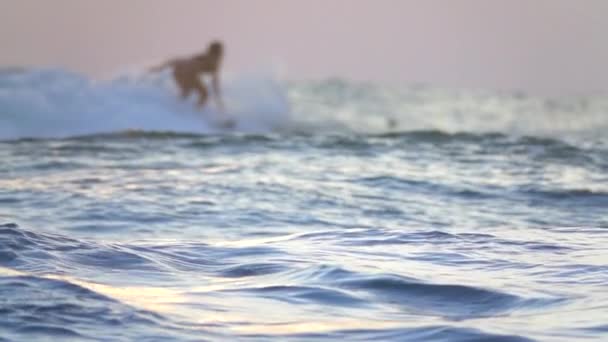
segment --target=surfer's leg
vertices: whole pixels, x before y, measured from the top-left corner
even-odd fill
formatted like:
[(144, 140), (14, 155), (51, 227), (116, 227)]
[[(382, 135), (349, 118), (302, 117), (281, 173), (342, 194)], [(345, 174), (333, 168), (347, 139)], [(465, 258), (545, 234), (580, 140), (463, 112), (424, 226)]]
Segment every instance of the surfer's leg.
[(197, 84), (195, 88), (199, 95), (199, 97), (198, 105), (201, 109), (206, 104), (208, 97), (208, 92), (206, 87), (201, 82), (197, 82)]
[(180, 87), (180, 95), (183, 100), (187, 99), (187, 98), (190, 94), (192, 90), (192, 88), (182, 87)]
[(188, 80), (184, 75), (178, 68), (174, 68), (173, 73), (173, 77), (177, 86), (178, 86), (180, 93), (180, 97), (184, 100), (189, 96), (193, 89), (192, 82), (188, 82)]

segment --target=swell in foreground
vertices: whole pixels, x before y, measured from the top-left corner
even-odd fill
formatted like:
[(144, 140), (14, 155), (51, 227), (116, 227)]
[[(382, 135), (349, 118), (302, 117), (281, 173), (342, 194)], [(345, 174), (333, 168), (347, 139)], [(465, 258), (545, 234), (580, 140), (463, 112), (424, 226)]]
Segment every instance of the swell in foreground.
[[(269, 340), (564, 341), (605, 339), (608, 329), (604, 322), (608, 305), (606, 251), (608, 240), (608, 142), (601, 132), (606, 126), (601, 98), (552, 101), (518, 95), (443, 91), (426, 88), (401, 89), (336, 81), (269, 86), (268, 103), (257, 96), (240, 111), (258, 119), (244, 120), (234, 133), (212, 131), (194, 110), (190, 121), (181, 121), (191, 107), (174, 99), (168, 79), (125, 79), (97, 84), (73, 74), (67, 79), (85, 83), (69, 92), (42, 82), (33, 89), (33, 76), (48, 77), (48, 71), (12, 72), (1, 83), (3, 134), (0, 150), (0, 340)], [(231, 104), (248, 102), (233, 89)], [(251, 79), (228, 81), (231, 88)], [(49, 72), (62, 81), (64, 72)], [(289, 116), (280, 110), (289, 103)], [(87, 121), (77, 121), (80, 111)]]

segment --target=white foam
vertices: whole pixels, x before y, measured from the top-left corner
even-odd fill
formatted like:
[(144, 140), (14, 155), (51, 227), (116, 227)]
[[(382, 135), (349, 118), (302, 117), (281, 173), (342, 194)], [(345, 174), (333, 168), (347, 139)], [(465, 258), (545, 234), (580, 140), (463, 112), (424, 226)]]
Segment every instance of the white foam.
[[(185, 101), (179, 100), (174, 84), (167, 73), (123, 76), (107, 81), (94, 81), (81, 75), (62, 70), (37, 69), (33, 70), (10, 70), (0, 71), (0, 139), (10, 139), (26, 137), (62, 137), (132, 130), (144, 130), (198, 133), (216, 133), (222, 130), (216, 123), (224, 116), (211, 103), (203, 111), (196, 108), (194, 98)], [(289, 108), (287, 99), (281, 87), (270, 78), (257, 75), (249, 75), (224, 80), (223, 91), (228, 116), (236, 121), (235, 130), (245, 132), (270, 132), (286, 125), (289, 121)]]
[(449, 133), (499, 133), (519, 135), (562, 137), (566, 135), (579, 136), (604, 136), (608, 125), (608, 98), (603, 95), (554, 98), (545, 98), (512, 92), (496, 92), (488, 90), (448, 89), (423, 86), (384, 86), (375, 84), (346, 82), (338, 78), (319, 82), (294, 83), (289, 86), (290, 99), (293, 103), (292, 126), (317, 131), (321, 130), (350, 131), (365, 133), (383, 133), (389, 131), (409, 131), (434, 130)]
[[(377, 133), (398, 131), (433, 130), (445, 132), (499, 133), (549, 136), (580, 135), (605, 136), (607, 126), (608, 98), (602, 96), (554, 100), (509, 93), (500, 94), (486, 91), (448, 90), (429, 87), (389, 87), (364, 83), (360, 84), (337, 80), (295, 82), (284, 88), (267, 73), (227, 76), (222, 85), (228, 116), (236, 122), (235, 131), (248, 133), (287, 132), (344, 132)], [(81, 75), (62, 70), (15, 70), (0, 70), (0, 140), (27, 137), (61, 137), (118, 132), (128, 130), (163, 131), (206, 134), (224, 132), (218, 123), (224, 116), (213, 106), (213, 101), (202, 111), (196, 108), (194, 97), (185, 102), (179, 98), (173, 81), (168, 72), (160, 73), (130, 72), (106, 81), (94, 81)]]

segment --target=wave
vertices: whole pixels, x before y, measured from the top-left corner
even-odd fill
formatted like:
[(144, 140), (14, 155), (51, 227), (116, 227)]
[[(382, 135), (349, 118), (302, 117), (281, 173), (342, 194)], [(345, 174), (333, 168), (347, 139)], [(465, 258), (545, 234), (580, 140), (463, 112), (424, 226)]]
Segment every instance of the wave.
[(3, 304), (1, 309), (2, 319), (0, 330), (6, 337), (12, 337), (16, 340), (29, 339), (66, 339), (91, 340), (102, 334), (107, 338), (120, 339), (149, 338), (153, 339), (167, 337), (159, 327), (165, 326), (166, 318), (152, 312), (134, 308), (108, 297), (62, 279), (56, 279), (27, 275), (0, 276), (0, 293), (11, 294), (3, 296)]
[[(192, 97), (187, 101), (180, 101), (172, 81), (167, 73), (124, 76), (108, 81), (94, 81), (82, 75), (63, 70), (41, 69), (13, 69), (0, 71), (0, 139), (67, 137), (135, 130), (150, 131), (163, 131), (206, 134), (222, 132), (221, 123), (224, 116), (211, 104), (201, 111), (197, 110)], [(228, 114), (236, 123), (235, 130), (243, 132), (269, 132), (288, 123), (289, 117), (289, 107), (284, 93), (277, 83), (267, 77), (256, 75), (249, 75), (225, 81), (223, 91)]]
[[(362, 312), (382, 306), (393, 309), (395, 321), (389, 320), (385, 326), (370, 324), (367, 330), (347, 330), (354, 325), (338, 326), (302, 334), (271, 335), (288, 339), (331, 339), (344, 335), (348, 339), (367, 339), (376, 336), (384, 340), (402, 340), (404, 335), (416, 340), (465, 340), (528, 341), (525, 337), (495, 335), (484, 331), (442, 326), (411, 328), (402, 325), (401, 319), (412, 314), (434, 317), (446, 323), (457, 321), (540, 310), (567, 301), (562, 297), (533, 297), (467, 284), (431, 281), (390, 273), (367, 272), (329, 264), (311, 264), (304, 267), (291, 267), (284, 261), (297, 257), (284, 250), (266, 245), (218, 245), (190, 242), (166, 241), (140, 241), (136, 243), (111, 243), (50, 233), (36, 232), (9, 223), (0, 226), (0, 293), (10, 293), (0, 311), (4, 318), (0, 324), (0, 332), (18, 338), (43, 336), (84, 339), (101, 334), (117, 339), (180, 339), (175, 336), (213, 337), (213, 326), (184, 321), (178, 312), (202, 312), (197, 310), (226, 310), (230, 307), (217, 306), (217, 301), (229, 303), (236, 297), (239, 303), (254, 303), (259, 306), (261, 300), (301, 307), (311, 310)], [(431, 231), (414, 235), (410, 240), (444, 239), (448, 242), (468, 236)], [(145, 274), (151, 286), (141, 286), (136, 279)], [(472, 234), (470, 240), (484, 239), (491, 235)], [(271, 338), (260, 333), (259, 338), (265, 340)], [(254, 337), (246, 334), (239, 337)]]
[[(533, 341), (522, 336), (495, 334), (476, 329), (453, 327), (446, 325), (427, 326), (418, 328), (394, 328), (389, 323), (385, 329), (370, 328), (364, 329), (353, 329), (343, 328), (321, 333), (297, 333), (277, 334), (268, 329), (269, 335), (257, 334), (242, 334), (237, 337), (215, 333), (204, 326), (174, 321), (169, 317), (151, 311), (138, 309), (84, 287), (62, 279), (56, 279), (27, 275), (1, 275), (0, 280), (0, 293), (11, 293), (3, 298), (3, 305), (0, 309), (2, 316), (0, 331), (4, 338), (15, 340), (67, 340), (198, 340), (203, 339), (220, 341), (237, 338), (261, 340), (283, 339), (290, 340), (366, 340), (377, 339), (389, 341), (400, 341), (404, 339), (431, 341), (471, 341), (476, 340), (514, 342)], [(351, 297), (338, 290), (327, 290), (321, 291), (313, 287), (297, 286), (299, 287), (279, 286), (251, 290), (256, 297), (275, 296), (267, 292), (279, 292), (284, 296), (289, 297), (291, 302), (301, 304), (316, 302), (350, 306), (357, 304)]]
[[(59, 270), (69, 265), (73, 268), (86, 272), (91, 269), (111, 269), (115, 272), (126, 272), (140, 270), (157, 274), (158, 277), (171, 275), (173, 270), (191, 271), (195, 270), (200, 273), (210, 272), (211, 273), (220, 272), (228, 277), (247, 276), (253, 273), (265, 273), (272, 272), (272, 265), (243, 265), (230, 263), (233, 259), (250, 255), (260, 257), (266, 254), (272, 255), (279, 252), (271, 247), (216, 247), (199, 243), (186, 243), (175, 245), (167, 245), (157, 244), (153, 245), (101, 244), (55, 234), (35, 232), (21, 228), (15, 224), (1, 224), (0, 229), (0, 266), (9, 267), (29, 272), (41, 270)], [(226, 268), (220, 269), (221, 264)]]
[(570, 134), (601, 137), (608, 126), (608, 98), (600, 95), (583, 97), (544, 98), (515, 93), (465, 89), (445, 89), (428, 86), (394, 86), (366, 83), (352, 83), (338, 78), (313, 82), (292, 82), (289, 89), (293, 105), (292, 116), (299, 121), (299, 126), (321, 127), (338, 131), (346, 129), (357, 132), (370, 133), (380, 133), (410, 131), (433, 131), (449, 133), (500, 133), (510, 135), (519, 135), (559, 137)]
[(542, 188), (522, 187), (519, 191), (523, 196), (524, 199), (536, 205), (550, 205), (554, 206), (560, 204), (564, 206), (572, 206), (574, 205), (586, 207), (598, 207), (603, 208), (608, 206), (608, 192), (606, 191), (599, 190), (600, 186), (597, 186), (598, 190), (582, 188), (578, 189), (550, 189)]
[[(22, 143), (52, 140), (66, 142), (67, 146), (61, 145), (61, 149), (85, 149), (97, 142), (141, 140), (184, 140), (188, 146), (199, 147), (232, 144), (283, 143), (288, 135), (293, 143), (303, 142), (312, 147), (324, 149), (336, 149), (344, 151), (360, 152), (370, 149), (386, 149), (415, 147), (424, 148), (438, 146), (457, 146), (467, 144), (479, 144), (482, 148), (479, 153), (491, 153), (515, 155), (530, 154), (535, 160), (552, 161), (576, 159), (576, 163), (596, 161), (590, 155), (598, 154), (596, 159), (604, 159), (608, 154), (608, 141), (598, 140), (585, 142), (579, 139), (562, 139), (558, 137), (538, 137), (525, 135), (517, 136), (494, 132), (479, 133), (465, 132), (452, 133), (436, 130), (419, 130), (362, 134), (345, 134), (336, 132), (321, 134), (317, 133), (288, 131), (235, 133), (227, 135), (184, 131), (130, 129), (69, 136), (60, 138), (36, 137), (24, 137), (16, 139), (0, 140), (0, 144)], [(93, 147), (101, 149), (111, 149), (105, 145)], [(72, 141), (74, 145), (68, 145)]]
[[(307, 340), (330, 341), (345, 340), (368, 341), (416, 341), (439, 342), (449, 341), (454, 342), (471, 342), (475, 341), (498, 342), (533, 342), (534, 340), (521, 336), (515, 335), (503, 335), (487, 333), (476, 329), (472, 329), (453, 327), (444, 325), (442, 326), (432, 326), (417, 328), (357, 329), (346, 330), (348, 329), (334, 331), (330, 333), (320, 334), (305, 333), (299, 334), (294, 334), (289, 336), (299, 340)], [(257, 337), (265, 337), (270, 338), (270, 336), (254, 336)]]
[[(450, 134), (456, 134), (457, 138), (466, 139), (471, 135), (490, 133), (551, 137), (560, 138), (564, 135), (580, 134), (601, 137), (608, 127), (608, 98), (599, 97), (551, 99), (531, 97), (520, 94), (497, 93), (465, 90), (449, 90), (427, 87), (402, 87), (350, 82), (333, 79), (315, 82), (294, 82), (280, 83), (265, 75), (251, 74), (227, 78), (223, 85), (228, 115), (235, 119), (236, 127), (229, 132), (266, 133), (275, 132), (313, 134), (320, 132), (342, 132), (372, 134), (392, 134), (400, 132), (426, 132), (418, 135), (423, 139), (451, 139)], [(227, 132), (217, 125), (223, 117), (212, 103), (202, 111), (197, 110), (194, 101), (180, 101), (169, 73), (135, 74), (106, 81), (96, 81), (76, 73), (59, 69), (14, 69), (0, 70), (0, 140), (27, 138), (50, 138), (113, 134), (120, 132), (137, 135), (146, 132), (189, 134), (217, 134)]]

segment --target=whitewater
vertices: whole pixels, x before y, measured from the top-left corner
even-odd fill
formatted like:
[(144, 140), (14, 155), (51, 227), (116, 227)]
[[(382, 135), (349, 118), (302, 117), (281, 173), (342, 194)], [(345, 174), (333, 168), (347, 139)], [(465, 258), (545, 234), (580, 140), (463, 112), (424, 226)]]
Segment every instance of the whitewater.
[[(25, 137), (64, 137), (132, 130), (163, 131), (197, 133), (212, 133), (221, 131), (220, 124), (223, 115), (212, 104), (203, 110), (195, 107), (193, 98), (183, 101), (178, 98), (177, 92), (168, 73), (130, 74), (106, 81), (94, 81), (82, 75), (57, 69), (46, 69), (26, 71), (16, 69), (0, 72), (0, 106), (4, 114), (1, 120), (0, 137), (6, 139)], [(237, 119), (238, 131), (249, 132), (270, 131), (284, 125), (289, 109), (284, 96), (270, 78), (252, 74), (227, 83), (223, 91), (231, 117)]]
[(601, 136), (607, 127), (605, 114), (608, 110), (608, 99), (602, 96), (576, 97), (562, 99), (527, 96), (520, 92), (497, 92), (477, 90), (454, 90), (420, 86), (399, 87), (360, 83), (350, 84), (337, 78), (316, 82), (281, 82), (268, 74), (257, 72), (239, 75), (230, 75), (223, 83), (222, 93), (227, 109), (223, 115), (212, 103), (203, 110), (196, 108), (194, 99), (180, 100), (169, 73), (131, 72), (110, 80), (98, 81), (76, 73), (59, 69), (13, 69), (0, 70), (0, 106), (2, 110), (0, 139), (67, 137), (135, 130), (206, 134), (223, 133), (219, 124), (224, 116), (236, 119), (237, 126), (233, 131), (247, 133), (296, 132), (339, 132), (378, 133), (400, 131), (438, 130), (442, 132), (499, 133), (523, 135), (557, 136), (578, 133)]
[[(193, 99), (181, 101), (168, 73), (134, 73), (102, 81), (61, 69), (14, 69), (0, 70), (0, 341), (227, 341), (369, 341), (605, 341), (608, 337), (608, 154), (608, 98), (602, 95), (554, 98), (535, 96), (520, 92), (391, 85), (333, 79), (314, 81), (284, 81), (263, 73), (228, 75), (222, 81), (227, 111), (223, 114), (212, 105), (199, 111)], [(227, 115), (237, 124), (229, 129), (217, 125)]]

